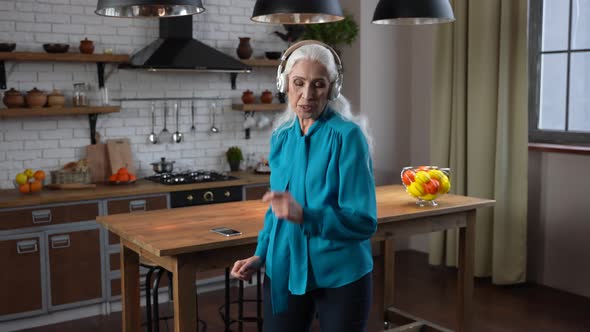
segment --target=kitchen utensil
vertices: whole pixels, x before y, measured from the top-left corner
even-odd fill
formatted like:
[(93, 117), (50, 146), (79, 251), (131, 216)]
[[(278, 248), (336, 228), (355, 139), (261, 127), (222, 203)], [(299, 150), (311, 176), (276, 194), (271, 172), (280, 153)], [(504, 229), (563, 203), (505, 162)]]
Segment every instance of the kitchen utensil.
[(166, 157), (161, 157), (161, 158), (160, 162), (156, 162), (152, 163), (151, 164), (155, 173), (170, 173), (173, 171), (173, 167), (174, 161), (166, 161)]
[(191, 119), (192, 125), (190, 129), (190, 130), (193, 135), (196, 133), (195, 120), (195, 110), (194, 101), (191, 100)]
[(272, 103), (273, 97), (272, 91), (266, 90), (261, 94), (260, 100), (262, 104), (263, 103), (267, 104)]
[(55, 89), (54, 89), (51, 94), (48, 95), (47, 101), (47, 105), (50, 107), (63, 107), (65, 103), (65, 98), (63, 94), (59, 91)]
[(65, 53), (67, 52), (69, 48), (69, 44), (57, 43), (46, 43), (48, 44), (43, 44), (43, 46), (44, 50), (48, 53)]
[(216, 127), (215, 122), (216, 103), (215, 102), (211, 102), (209, 105), (210, 116), (212, 117), (212, 126), (211, 126), (209, 135), (218, 133), (220, 132), (219, 128)]
[(40, 90), (39, 90), (35, 87), (27, 93), (26, 97), (26, 102), (29, 107), (34, 108), (39, 108), (44, 107), (47, 101), (47, 97), (46, 93)]
[(11, 52), (15, 49), (16, 45), (16, 43), (0, 43), (0, 52)]
[(80, 41), (79, 50), (81, 53), (86, 54), (92, 54), (94, 51), (94, 45), (92, 40), (88, 40), (88, 38), (84, 38), (86, 39)]
[(244, 104), (251, 104), (255, 102), (255, 98), (254, 94), (251, 90), (247, 90), (243, 92), (241, 99)]
[(169, 142), (171, 139), (171, 133), (168, 131), (167, 126), (168, 106), (165, 102), (164, 107), (164, 126), (159, 135), (159, 141), (162, 142)]
[(175, 143), (179, 143), (182, 142), (183, 138), (183, 134), (180, 132), (179, 131), (179, 114), (180, 110), (178, 106), (178, 103), (175, 103), (174, 106), (176, 117), (176, 131), (173, 135), (172, 137), (172, 141)]
[(88, 105), (88, 101), (86, 95), (86, 84), (84, 83), (75, 83), (74, 85), (73, 83), (74, 89), (74, 94), (72, 102), (74, 106), (86, 106)]
[(91, 183), (104, 183), (108, 177), (110, 173), (110, 166), (109, 157), (106, 144), (100, 142), (100, 138), (97, 132), (96, 138), (97, 137), (96, 141), (97, 143), (93, 145), (88, 145), (86, 148), (86, 158), (87, 162), (91, 175)]
[(110, 175), (111, 174), (117, 173), (119, 169), (125, 167), (129, 173), (136, 174), (135, 170), (134, 161), (133, 161), (129, 139), (124, 138), (122, 139), (113, 139), (107, 141), (107, 147), (111, 169)]
[(25, 104), (25, 98), (23, 94), (19, 91), (13, 88), (12, 88), (4, 93), (3, 102), (7, 108), (19, 108), (24, 106)]
[(416, 167), (410, 166), (402, 168), (401, 175), (402, 183), (407, 193), (419, 200), (415, 203), (419, 206), (436, 206), (439, 204), (435, 200), (438, 196), (448, 193), (451, 187), (450, 176), (450, 168), (440, 168), (436, 166), (424, 166)]
[(151, 118), (152, 128), (151, 132), (148, 137), (149, 142), (153, 144), (157, 144), (159, 142), (158, 137), (158, 136), (155, 132), (155, 104), (153, 101), (151, 104)]

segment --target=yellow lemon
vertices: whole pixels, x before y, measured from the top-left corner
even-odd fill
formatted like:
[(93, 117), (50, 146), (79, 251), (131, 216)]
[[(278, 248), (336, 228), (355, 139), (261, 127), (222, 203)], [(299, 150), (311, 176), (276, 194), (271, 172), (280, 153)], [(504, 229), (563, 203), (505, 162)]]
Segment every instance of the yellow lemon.
[(448, 178), (443, 178), (440, 183), (438, 192), (442, 194), (445, 194), (449, 192), (451, 187), (451, 184)]
[(410, 186), (407, 187), (407, 192), (411, 195), (415, 197), (418, 197), (424, 195), (424, 190), (421, 184), (416, 182), (412, 182)]
[(415, 182), (422, 184), (430, 181), (430, 177), (427, 172), (424, 171), (420, 171), (415, 174)]
[(446, 177), (446, 175), (440, 170), (436, 169), (432, 169), (428, 171), (428, 176), (429, 174), (430, 178), (435, 179), (439, 181), (444, 177)]
[(15, 178), (16, 183), (20, 185), (27, 183), (28, 178), (27, 177), (24, 173), (18, 173)]
[(32, 178), (34, 175), (34, 171), (31, 169), (27, 169), (23, 172), (27, 177), (28, 178)]
[(429, 201), (433, 200), (438, 196), (435, 194), (428, 194), (420, 196), (421, 199), (425, 201)]

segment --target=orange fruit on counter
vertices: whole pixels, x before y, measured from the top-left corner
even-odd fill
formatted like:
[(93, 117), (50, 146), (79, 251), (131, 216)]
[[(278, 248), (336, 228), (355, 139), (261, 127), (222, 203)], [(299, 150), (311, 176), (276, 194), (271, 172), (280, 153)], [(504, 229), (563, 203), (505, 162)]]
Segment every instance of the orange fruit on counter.
[(117, 172), (117, 174), (121, 175), (123, 174), (127, 174), (129, 173), (126, 167), (124, 167), (120, 168)]
[(137, 180), (136, 176), (135, 175), (130, 173), (129, 176), (129, 181), (132, 182)]
[(41, 170), (37, 170), (34, 174), (33, 176), (36, 180), (41, 181), (43, 181), (44, 180), (46, 176), (45, 172)]
[(129, 181), (130, 178), (128, 173), (124, 173), (122, 174), (118, 174), (117, 176), (117, 180), (121, 182), (125, 182)]
[(414, 177), (415, 173), (413, 170), (407, 170), (403, 172), (402, 179), (405, 185), (408, 186), (414, 181)]
[(117, 176), (119, 175), (115, 174), (113, 174), (109, 177), (109, 181), (112, 182), (116, 182), (117, 180)]
[(30, 190), (30, 184), (28, 183), (23, 184), (19, 185), (19, 188), (18, 188), (21, 193), (28, 193), (32, 190)]
[(30, 191), (33, 192), (37, 192), (41, 191), (41, 190), (43, 186), (41, 181), (39, 180), (35, 180), (34, 182), (30, 183)]

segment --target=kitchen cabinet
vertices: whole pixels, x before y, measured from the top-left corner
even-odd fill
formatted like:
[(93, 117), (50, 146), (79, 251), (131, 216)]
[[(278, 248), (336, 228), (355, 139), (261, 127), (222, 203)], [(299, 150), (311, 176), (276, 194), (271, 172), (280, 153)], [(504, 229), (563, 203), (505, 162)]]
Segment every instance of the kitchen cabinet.
[(102, 298), (102, 276), (100, 226), (97, 225), (79, 229), (72, 229), (66, 232), (60, 231), (53, 231), (48, 234), (47, 244), (51, 301), (51, 308), (68, 304), (94, 300)]
[[(106, 210), (108, 215), (124, 213), (131, 213), (149, 211), (168, 208), (167, 195), (159, 195), (157, 196), (140, 196), (127, 198), (107, 200), (106, 205)], [(119, 243), (119, 238), (115, 235), (109, 232), (109, 244), (111, 245)]]
[(270, 189), (268, 184), (264, 184), (260, 185), (244, 186), (244, 200), (261, 200), (264, 195)]
[(96, 202), (92, 203), (82, 203), (71, 205), (46, 206), (30, 208), (0, 210), (0, 231), (20, 229), (33, 227), (57, 225), (62, 224), (94, 220), (99, 214), (98, 204)]
[(20, 317), (42, 313), (46, 311), (45, 298), (45, 284), (43, 281), (45, 276), (44, 259), (42, 259), (44, 243), (42, 233), (29, 233), (25, 234), (8, 236), (0, 236), (0, 254), (3, 270), (0, 274), (0, 289), (3, 299), (0, 303), (0, 321)]

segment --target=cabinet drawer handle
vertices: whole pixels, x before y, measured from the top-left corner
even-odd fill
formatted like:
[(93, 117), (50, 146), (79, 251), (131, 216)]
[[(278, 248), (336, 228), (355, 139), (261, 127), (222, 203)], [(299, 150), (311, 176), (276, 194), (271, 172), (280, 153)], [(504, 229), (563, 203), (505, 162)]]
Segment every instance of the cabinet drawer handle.
[(225, 191), (224, 195), (226, 196), (224, 197), (230, 197), (231, 195), (230, 191)]
[(55, 236), (51, 237), (51, 248), (56, 249), (62, 248), (66, 248), (70, 247), (70, 236), (66, 234), (67, 235), (63, 235)]
[(145, 211), (147, 210), (147, 207), (146, 200), (133, 200), (135, 201), (130, 201), (129, 206), (129, 210), (130, 212)]
[(21, 241), (17, 242), (17, 252), (18, 254), (22, 254), (33, 253), (38, 251), (38, 245), (37, 240), (23, 240), (25, 241)]
[(40, 210), (32, 211), (32, 216), (33, 224), (40, 224), (49, 223), (52, 221), (52, 217), (51, 210), (47, 209), (45, 210)]

